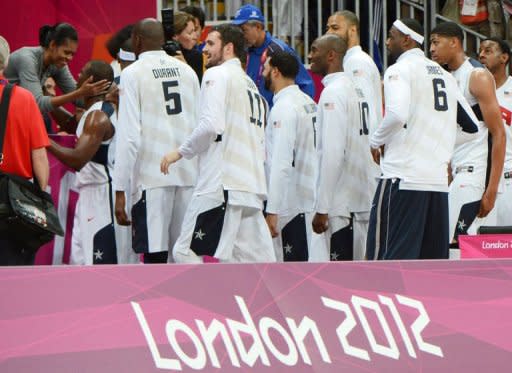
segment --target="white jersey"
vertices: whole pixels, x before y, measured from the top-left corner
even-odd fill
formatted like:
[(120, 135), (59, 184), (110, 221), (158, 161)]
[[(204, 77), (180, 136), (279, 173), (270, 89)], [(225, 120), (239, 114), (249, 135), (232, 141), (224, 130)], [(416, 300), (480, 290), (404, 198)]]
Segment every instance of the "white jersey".
[(372, 160), (369, 148), (368, 131), (364, 127), (360, 112), (365, 105), (362, 92), (356, 89), (350, 77), (345, 72), (328, 74), (322, 81), (325, 87), (321, 95), (318, 106), (318, 114), (319, 132), (321, 139), (319, 144), (320, 158), (320, 172), (318, 184), (317, 205), (316, 212), (321, 213), (327, 213), (332, 216), (341, 216), (350, 217), (350, 213), (370, 211), (371, 201), (374, 191), (374, 185), (371, 164)]
[(282, 215), (288, 215), (301, 212), (313, 212), (315, 205), (315, 198), (318, 162), (316, 150), (316, 116), (317, 108), (314, 101), (294, 84), (279, 91), (273, 98), (273, 104), (266, 129), (266, 145), (267, 155), (266, 164), (268, 191), (266, 212)]
[[(112, 141), (112, 138), (101, 143), (100, 147), (92, 160), (86, 163), (80, 171), (76, 173), (76, 187), (80, 188), (91, 185), (100, 185), (105, 184), (111, 181), (112, 169), (111, 159), (109, 155), (110, 150), (109, 147)], [(82, 116), (79, 122), (76, 130), (76, 134), (78, 138), (82, 135), (86, 120), (90, 113), (94, 111), (102, 111), (104, 101), (98, 101), (91, 106)], [(115, 128), (115, 114), (112, 109), (112, 113), (105, 112), (109, 117), (112, 124)]]
[(416, 48), (405, 52), (398, 58), (397, 62), (386, 70), (384, 84), (386, 117), (372, 137), (371, 142), (374, 148), (385, 144), (384, 153), (380, 163), (384, 178), (401, 178), (400, 189), (448, 192), (448, 164), (452, 156), (458, 131), (457, 122), (466, 130), (473, 133), (477, 133), (476, 119), (457, 87), (456, 80), (437, 63), (425, 57), (422, 50)]
[(208, 69), (203, 77), (199, 105), (201, 112), (198, 126), (184, 144), (178, 150), (186, 159), (199, 155), (199, 177), (195, 191), (196, 195), (218, 192), (223, 189), (230, 191), (228, 203), (261, 208), (261, 204), (267, 193), (264, 168), (264, 130), (266, 118), (267, 104), (252, 80), (243, 70), (239, 59), (233, 58), (220, 65)]
[(177, 163), (168, 175), (161, 174), (159, 165), (163, 154), (178, 147), (193, 130), (197, 122), (197, 100), (199, 96), (199, 84), (197, 76), (191, 67), (175, 58), (169, 56), (163, 51), (151, 51), (140, 54), (138, 60), (123, 70), (121, 74), (119, 121), (122, 125), (117, 133), (114, 179), (115, 189), (123, 191), (129, 190), (132, 185), (134, 194), (137, 190), (168, 186), (194, 186), (197, 176), (197, 162), (184, 160)]
[(360, 46), (354, 46), (348, 50), (343, 60), (343, 70), (352, 78), (354, 85), (362, 91), (369, 108), (369, 112), (363, 111), (364, 116), (363, 120), (367, 120), (370, 134), (371, 135), (380, 123), (382, 119), (382, 110), (383, 110), (381, 77), (378, 69), (373, 60), (368, 54), (364, 52)]
[(455, 148), (452, 160), (452, 170), (456, 172), (458, 168), (469, 166), (473, 166), (473, 174), (480, 175), (479, 182), (483, 188), (485, 181), (485, 175), (487, 167), (488, 147), (488, 129), (483, 119), (477, 99), (471, 93), (469, 88), (470, 78), (473, 71), (479, 68), (484, 68), (482, 64), (472, 58), (468, 58), (458, 69), (452, 72), (457, 82), (459, 88), (474, 112), (479, 121), (478, 123), (479, 131), (474, 140), (458, 144)]
[(506, 149), (504, 171), (511, 171), (512, 169), (512, 102), (512, 77), (509, 76), (504, 84), (496, 90), (496, 95), (499, 103), (502, 116), (505, 127), (506, 137)]

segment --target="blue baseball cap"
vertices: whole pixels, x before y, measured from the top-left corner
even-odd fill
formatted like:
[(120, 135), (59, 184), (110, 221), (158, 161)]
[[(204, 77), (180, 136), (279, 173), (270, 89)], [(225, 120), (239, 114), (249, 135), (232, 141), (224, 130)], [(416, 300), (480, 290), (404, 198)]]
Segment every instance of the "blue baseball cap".
[(234, 19), (232, 23), (236, 25), (241, 25), (249, 21), (258, 21), (264, 24), (265, 19), (260, 9), (253, 5), (249, 4), (243, 6), (237, 11)]

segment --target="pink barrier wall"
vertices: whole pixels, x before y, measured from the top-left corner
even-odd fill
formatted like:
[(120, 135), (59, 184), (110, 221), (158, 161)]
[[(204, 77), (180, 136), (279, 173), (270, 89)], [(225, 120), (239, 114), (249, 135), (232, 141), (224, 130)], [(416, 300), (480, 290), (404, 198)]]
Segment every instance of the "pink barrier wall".
[(0, 268), (0, 371), (4, 373), (19, 372), (173, 372), (294, 372), (509, 372), (512, 353), (512, 260), (449, 261), (247, 265), (206, 264), (195, 266), (173, 265), (141, 265), (127, 266)]

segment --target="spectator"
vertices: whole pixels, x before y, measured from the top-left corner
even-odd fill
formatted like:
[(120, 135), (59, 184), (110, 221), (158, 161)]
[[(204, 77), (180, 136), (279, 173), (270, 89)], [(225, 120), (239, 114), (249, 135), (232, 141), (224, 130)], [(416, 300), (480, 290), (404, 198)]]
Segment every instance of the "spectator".
[[(29, 91), (16, 85), (12, 91), (6, 123), (6, 128), (2, 151), (3, 157), (0, 167), (0, 171), (20, 176), (29, 179), (35, 177), (41, 188), (45, 189), (48, 183), (49, 167), (46, 150), (49, 142), (42, 116), (32, 95)], [(35, 252), (25, 248), (18, 243), (15, 236), (0, 229), (0, 265), (30, 265), (34, 263)], [(0, 96), (8, 83), (3, 74), (9, 55), (9, 46), (6, 40), (0, 36)]]
[[(92, 77), (77, 89), (75, 80), (71, 74), (68, 65), (77, 51), (78, 43), (77, 31), (68, 23), (59, 23), (53, 26), (43, 26), (39, 31), (40, 47), (24, 47), (11, 54), (11, 62), (5, 70), (5, 77), (11, 82), (29, 90), (33, 94), (42, 113), (51, 112), (65, 104), (73, 102), (85, 96), (97, 95), (105, 91), (109, 85), (107, 81), (92, 82)], [(52, 77), (59, 88), (63, 91), (63, 95), (53, 97), (44, 95), (43, 86), (48, 77)], [(65, 125), (74, 118), (67, 112), (54, 112), (58, 125)]]
[(174, 40), (180, 44), (181, 50), (186, 63), (194, 69), (201, 83), (203, 72), (203, 60), (202, 53), (195, 49), (197, 42), (197, 35), (195, 31), (194, 21), (194, 17), (188, 13), (179, 11), (174, 13), (174, 29), (175, 33)]
[(273, 93), (265, 88), (262, 74), (265, 62), (268, 54), (273, 51), (282, 50), (293, 53), (299, 62), (300, 69), (295, 82), (303, 92), (312, 97), (314, 96), (314, 85), (312, 79), (299, 59), (294, 50), (282, 41), (272, 36), (264, 27), (265, 19), (260, 9), (252, 5), (245, 5), (237, 11), (233, 24), (240, 26), (244, 34), (245, 39), (249, 47), (246, 64), (246, 72), (256, 84), (260, 92), (267, 101), (271, 108)]
[(205, 43), (201, 39), (202, 35), (205, 25), (205, 14), (202, 8), (194, 6), (187, 6), (183, 8), (182, 7), (181, 11), (189, 14), (194, 17), (194, 25), (198, 43), (195, 48), (201, 51), (204, 47)]

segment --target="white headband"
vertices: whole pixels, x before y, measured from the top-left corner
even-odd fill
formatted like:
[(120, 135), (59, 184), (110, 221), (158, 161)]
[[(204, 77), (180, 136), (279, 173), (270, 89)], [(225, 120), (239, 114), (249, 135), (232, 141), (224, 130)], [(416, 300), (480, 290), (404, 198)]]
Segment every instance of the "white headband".
[(124, 61), (135, 61), (136, 59), (135, 53), (126, 51), (121, 48), (119, 51), (118, 55), (119, 59), (123, 60)]
[(399, 20), (395, 20), (393, 24), (393, 26), (401, 32), (406, 35), (408, 35), (414, 40), (420, 44), (423, 44), (424, 38), (424, 37), (419, 34), (411, 29), (407, 26), (401, 21)]

